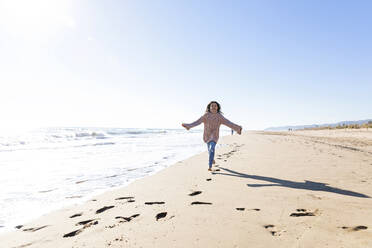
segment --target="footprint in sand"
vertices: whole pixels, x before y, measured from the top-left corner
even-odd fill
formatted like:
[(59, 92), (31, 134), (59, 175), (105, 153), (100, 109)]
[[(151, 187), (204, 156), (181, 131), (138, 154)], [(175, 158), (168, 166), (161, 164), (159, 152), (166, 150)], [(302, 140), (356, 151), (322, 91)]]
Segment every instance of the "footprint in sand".
[(296, 217), (311, 216), (316, 216), (314, 214), (310, 212), (305, 212), (307, 213), (294, 213), (290, 214), (290, 217)]
[(73, 218), (77, 217), (82, 216), (83, 213), (81, 212), (82, 213), (78, 213), (71, 216), (68, 218)]
[(165, 204), (165, 202), (145, 202), (145, 205), (151, 205), (158, 204), (156, 205)]
[(212, 203), (206, 202), (194, 201), (196, 202), (192, 202), (191, 205), (212, 205)]
[(311, 216), (315, 216), (315, 212), (317, 211), (313, 212), (307, 212), (307, 210), (305, 209), (296, 209), (297, 212), (296, 213), (292, 213), (291, 212), (290, 217), (296, 217)]
[(28, 232), (34, 232), (42, 229), (46, 227), (48, 227), (48, 225), (43, 226), (34, 228), (31, 228), (23, 229), (23, 231)]
[(89, 227), (93, 225), (97, 225), (98, 223), (98, 221), (96, 220), (91, 222), (90, 222), (84, 225), (83, 229), (84, 227), (84, 229)]
[(132, 200), (135, 198), (133, 197), (120, 197), (118, 198), (114, 199), (116, 200)]
[(366, 226), (357, 226), (351, 229), (354, 231), (365, 230), (369, 228)]
[(135, 214), (129, 217), (127, 217), (119, 216), (115, 217), (115, 219), (123, 219), (118, 223), (129, 222), (134, 218), (138, 217), (140, 214)]
[(27, 247), (32, 245), (34, 243), (28, 243), (21, 245), (14, 248), (22, 248)]
[(88, 181), (90, 180), (83, 180), (75, 182), (77, 184), (83, 183)]
[(63, 238), (71, 237), (75, 236), (79, 234), (83, 231), (83, 229), (80, 229), (73, 231), (69, 233), (63, 235)]
[(190, 192), (189, 196), (193, 196), (198, 195), (202, 193), (202, 191), (195, 191), (191, 193)]
[(95, 219), (90, 219), (92, 220), (83, 221), (76, 224), (77, 225), (83, 225), (83, 227), (79, 229), (63, 235), (63, 238), (71, 237), (75, 236), (79, 234), (85, 229), (93, 225), (97, 225), (98, 223), (99, 222)]
[(268, 230), (271, 234), (273, 236), (280, 236), (280, 235), (277, 231), (273, 230), (275, 229), (275, 225), (269, 224), (268, 225), (264, 225), (263, 227)]
[(163, 218), (166, 217), (167, 213), (168, 212), (160, 212), (162, 213), (158, 213), (155, 218), (156, 218), (156, 221), (158, 221), (158, 220)]
[(349, 231), (356, 231), (365, 230), (369, 228), (366, 226), (360, 225), (359, 226), (351, 227), (342, 226), (344, 227), (338, 227)]
[(57, 190), (57, 188), (55, 189), (51, 189), (47, 190), (39, 191), (39, 193), (46, 193), (51, 192), (55, 190)]
[(90, 223), (94, 221), (95, 221), (97, 225), (98, 223), (97, 219), (91, 219), (89, 220), (78, 222), (79, 223), (75, 224), (76, 226), (81, 225), (85, 225)]
[(114, 206), (106, 206), (102, 208), (97, 210), (96, 213), (97, 214), (101, 213), (109, 209), (114, 208)]

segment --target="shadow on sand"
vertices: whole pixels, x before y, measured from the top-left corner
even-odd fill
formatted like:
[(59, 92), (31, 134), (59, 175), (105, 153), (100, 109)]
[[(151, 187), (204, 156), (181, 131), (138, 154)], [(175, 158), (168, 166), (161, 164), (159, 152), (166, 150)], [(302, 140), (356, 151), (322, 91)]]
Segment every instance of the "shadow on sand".
[(286, 180), (279, 179), (271, 177), (267, 177), (254, 175), (250, 175), (231, 170), (223, 167), (218, 168), (226, 172), (214, 172), (211, 174), (218, 175), (222, 175), (239, 177), (271, 182), (270, 184), (247, 184), (248, 187), (257, 187), (276, 186), (292, 188), (309, 190), (316, 191), (322, 191), (345, 195), (349, 196), (365, 198), (371, 198), (367, 195), (356, 192), (350, 191), (328, 186), (328, 184), (324, 183), (309, 181), (305, 180), (305, 182), (298, 182)]

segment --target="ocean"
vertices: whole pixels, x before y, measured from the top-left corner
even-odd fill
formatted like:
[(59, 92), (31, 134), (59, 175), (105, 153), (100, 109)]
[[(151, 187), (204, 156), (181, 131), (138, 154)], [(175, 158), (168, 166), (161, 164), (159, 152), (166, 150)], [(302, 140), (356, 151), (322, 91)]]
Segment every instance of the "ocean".
[[(21, 225), (51, 211), (70, 205), (84, 202), (96, 195), (114, 188), (125, 186), (135, 180), (155, 173), (177, 162), (207, 150), (206, 146), (202, 139), (202, 130), (167, 129), (115, 128), (94, 128), (74, 127), (72, 128), (49, 128), (37, 129), (19, 134), (0, 134), (0, 232), (14, 229), (16, 225)], [(228, 135), (230, 132), (226, 130), (220, 130), (220, 136)]]

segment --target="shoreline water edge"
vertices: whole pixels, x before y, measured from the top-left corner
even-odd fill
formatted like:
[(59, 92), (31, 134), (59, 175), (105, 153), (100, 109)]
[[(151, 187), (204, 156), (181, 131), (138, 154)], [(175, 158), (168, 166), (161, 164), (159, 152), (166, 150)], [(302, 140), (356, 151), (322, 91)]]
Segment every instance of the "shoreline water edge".
[[(1, 187), (0, 192), (0, 233), (12, 230), (20, 223), (28, 222), (42, 215), (69, 205), (82, 203), (97, 195), (109, 190), (125, 186), (136, 180), (153, 174), (177, 162), (206, 150), (205, 146), (201, 140), (202, 130), (187, 132), (183, 129), (99, 128), (80, 128), (50, 128), (38, 129), (15, 135), (0, 134), (0, 167), (2, 171), (0, 178)], [(223, 131), (224, 136), (229, 131)]]

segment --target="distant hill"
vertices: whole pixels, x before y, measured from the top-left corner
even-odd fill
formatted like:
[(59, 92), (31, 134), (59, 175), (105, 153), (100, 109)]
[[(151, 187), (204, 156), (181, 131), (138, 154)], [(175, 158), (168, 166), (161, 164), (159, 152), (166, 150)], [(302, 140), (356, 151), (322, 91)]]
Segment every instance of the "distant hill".
[(306, 125), (288, 126), (270, 127), (263, 130), (266, 131), (281, 131), (290, 129), (295, 130), (309, 128), (327, 127), (329, 126), (334, 127), (340, 125), (347, 125), (356, 124), (361, 125), (369, 122), (372, 121), (372, 119), (365, 119), (367, 120), (348, 121), (343, 121), (335, 123), (319, 124)]

